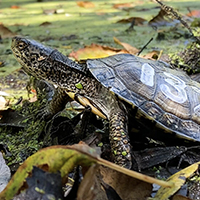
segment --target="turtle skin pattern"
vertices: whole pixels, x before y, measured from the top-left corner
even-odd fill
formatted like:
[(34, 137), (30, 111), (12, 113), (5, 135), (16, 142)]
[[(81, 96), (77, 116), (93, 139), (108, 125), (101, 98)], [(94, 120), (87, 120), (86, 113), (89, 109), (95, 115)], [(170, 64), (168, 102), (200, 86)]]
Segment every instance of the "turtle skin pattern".
[[(99, 59), (88, 59), (84, 64), (74, 62), (56, 50), (45, 46), (38, 42), (21, 37), (14, 37), (12, 43), (12, 50), (15, 56), (27, 73), (55, 84), (59, 88), (65, 91), (67, 96), (71, 92), (75, 94), (72, 99), (76, 100), (86, 106), (95, 107), (105, 118), (109, 120), (110, 128), (110, 140), (115, 158), (115, 162), (128, 168), (131, 168), (131, 147), (129, 141), (127, 123), (127, 115), (125, 106), (123, 104), (126, 102), (136, 109), (138, 114), (144, 116), (145, 118), (155, 122), (155, 126), (163, 129), (167, 132), (176, 134), (176, 136), (189, 140), (200, 142), (200, 84), (194, 81), (182, 71), (174, 70), (166, 63), (159, 61), (153, 61), (141, 58), (128, 54), (121, 54)], [(60, 98), (60, 100), (51, 102), (50, 110), (54, 115), (59, 109), (59, 104), (63, 103), (63, 95), (54, 99)], [(82, 97), (88, 100), (85, 104)]]
[[(69, 97), (85, 106), (95, 107), (99, 112), (103, 117), (109, 120), (110, 132), (110, 141), (114, 159), (114, 162), (126, 168), (131, 168), (132, 164), (131, 154), (130, 150), (131, 148), (129, 140), (127, 125), (126, 114), (127, 114), (125, 109), (121, 108), (121, 103), (117, 100), (116, 96), (111, 93), (109, 89), (100, 84), (93, 76), (88, 69), (86, 64), (79, 64), (74, 62), (56, 50), (45, 46), (33, 40), (29, 40), (18, 36), (13, 38), (11, 47), (14, 55), (23, 68), (28, 74), (37, 78), (45, 80), (57, 86), (57, 92), (50, 103), (40, 114), (42, 114), (44, 118), (49, 118), (58, 112), (63, 109), (63, 105), (69, 101)], [(86, 103), (82, 104), (85, 99), (89, 100)], [(69, 96), (72, 92), (75, 95)]]

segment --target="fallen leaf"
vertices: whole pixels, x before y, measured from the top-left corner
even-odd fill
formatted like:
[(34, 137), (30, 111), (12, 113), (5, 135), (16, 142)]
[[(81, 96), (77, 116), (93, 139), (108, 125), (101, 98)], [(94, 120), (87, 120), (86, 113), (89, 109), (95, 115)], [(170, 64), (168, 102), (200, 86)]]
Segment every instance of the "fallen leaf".
[(139, 200), (144, 200), (151, 195), (152, 191), (152, 185), (150, 184), (131, 177), (114, 170), (102, 166), (101, 165), (100, 170), (101, 175), (102, 173), (103, 181), (112, 187), (123, 200), (136, 200), (141, 199)]
[(2, 38), (9, 38), (15, 36), (13, 35), (17, 35), (14, 33), (6, 27), (1, 23), (0, 24), (0, 34)]
[(109, 56), (122, 53), (128, 53), (128, 51), (123, 49), (119, 49), (107, 46), (104, 46), (96, 44), (92, 44), (89, 46), (87, 46), (75, 52), (74, 51), (69, 54), (69, 56), (74, 58), (78, 61), (86, 59), (88, 59), (103, 58)]
[(160, 4), (161, 8), (168, 17), (176, 23), (171, 25), (174, 25), (178, 23), (181, 23), (184, 27), (188, 29), (188, 30), (195, 39), (199, 42), (200, 42), (200, 41), (199, 37), (196, 36), (193, 31), (190, 27), (190, 25), (184, 20), (183, 19), (181, 15), (174, 9), (171, 7), (164, 4), (161, 1), (157, 0), (155, 1)]
[(193, 10), (186, 15), (190, 17), (200, 18), (200, 10)]
[(149, 21), (149, 25), (154, 27), (163, 26), (170, 26), (174, 25), (181, 22), (179, 22), (179, 21), (175, 19), (173, 20), (168, 17), (165, 11), (161, 9), (157, 15), (152, 19)]
[(143, 25), (144, 23), (144, 22), (148, 21), (144, 19), (139, 17), (129, 17), (131, 18), (122, 19), (116, 22), (117, 23), (132, 23), (134, 20), (134, 25)]
[[(41, 168), (42, 170), (50, 172), (55, 173), (60, 170), (61, 176), (65, 181), (66, 176), (75, 166), (76, 165), (82, 165), (89, 166), (94, 162), (92, 161), (91, 163), (91, 160), (87, 158), (87, 154), (95, 157), (94, 152), (96, 152), (94, 150), (90, 148), (86, 145), (84, 145), (78, 144), (80, 145), (66, 146), (58, 146), (48, 147), (41, 150), (31, 156), (22, 164), (9, 182), (5, 189), (0, 193), (0, 198), (1, 200), (6, 199), (12, 199), (15, 194), (19, 192), (24, 183), (25, 179), (27, 178), (29, 174), (32, 170), (34, 165), (35, 166)], [(79, 152), (80, 149), (82, 153)], [(79, 149), (78, 151), (76, 150)]]
[(173, 200), (193, 200), (189, 198), (178, 194), (177, 194), (173, 196), (172, 199)]
[(161, 187), (156, 194), (154, 200), (166, 200), (181, 188), (181, 186), (183, 186), (187, 178), (191, 177), (197, 170), (199, 167), (200, 162), (198, 162), (176, 173), (167, 179), (167, 182), (173, 184), (173, 187)]
[(138, 56), (146, 59), (157, 60), (158, 59), (160, 55), (160, 51), (154, 51), (156, 50), (152, 51), (144, 55), (143, 55)]
[(6, 99), (2, 96), (0, 96), (0, 110), (4, 110), (6, 107), (7, 102)]
[(38, 26), (45, 26), (43, 27), (51, 25), (52, 23), (47, 21), (42, 23)]
[(14, 9), (19, 9), (20, 7), (21, 6), (13, 5), (9, 8)]
[(0, 61), (0, 67), (4, 67), (5, 66), (5, 62), (4, 61)]
[(132, 8), (134, 7), (133, 3), (117, 3), (119, 4), (115, 4), (114, 3), (113, 8), (117, 9), (121, 9)]
[(10, 96), (10, 94), (3, 91), (0, 91), (0, 96)]
[(118, 39), (116, 37), (112, 38), (114, 39), (114, 42), (124, 47), (125, 50), (129, 53), (135, 55), (139, 52), (139, 49), (136, 48), (127, 43), (122, 42)]
[(28, 158), (18, 169), (11, 179), (6, 187), (0, 194), (0, 199), (3, 200), (12, 199), (15, 194), (20, 192), (22, 187), (24, 186), (25, 180), (32, 172), (34, 166), (38, 167), (45, 171), (52, 173), (59, 171), (63, 180), (62, 181), (64, 184), (68, 174), (75, 166), (80, 165), (85, 167), (89, 167), (94, 163), (105, 166), (127, 175), (146, 182), (150, 183), (154, 183), (160, 185), (164, 187), (173, 187), (174, 183), (160, 180), (141, 174), (140, 173), (123, 168), (115, 164), (100, 158), (95, 150), (84, 144), (76, 144), (71, 146), (67, 146), (61, 145), (49, 147), (42, 149)]
[(87, 8), (91, 8), (95, 7), (94, 3), (93, 3), (89, 1), (78, 1), (76, 2), (79, 7)]
[(77, 200), (101, 200), (99, 199), (107, 200), (107, 198), (105, 193), (106, 192), (102, 190), (101, 185), (101, 179), (99, 176), (99, 165), (94, 164), (94, 165), (91, 166), (84, 176), (83, 180), (82, 180), (78, 190), (77, 196)]
[(51, 199), (59, 199), (59, 200), (63, 199), (62, 183), (60, 174), (59, 172), (55, 173), (52, 173), (46, 172), (34, 166), (32, 171), (31, 176), (26, 179), (26, 183), (27, 183), (26, 187), (23, 192), (13, 198), (13, 200), (22, 200), (29, 199), (27, 200), (40, 199), (50, 199), (47, 197), (51, 196)]

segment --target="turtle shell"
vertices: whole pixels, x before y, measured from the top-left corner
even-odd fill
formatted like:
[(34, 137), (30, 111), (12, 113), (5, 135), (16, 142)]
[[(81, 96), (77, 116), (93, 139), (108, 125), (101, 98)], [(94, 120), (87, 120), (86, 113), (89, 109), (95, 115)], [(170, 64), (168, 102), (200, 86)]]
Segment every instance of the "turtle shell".
[(171, 69), (168, 64), (160, 61), (153, 61), (141, 58), (128, 54), (118, 54), (107, 58), (87, 60), (87, 65), (90, 71), (97, 80), (103, 85), (108, 88), (122, 99), (130, 104), (134, 107), (137, 107), (139, 112), (147, 118), (156, 121), (158, 126), (168, 131), (176, 133), (180, 137), (195, 141), (200, 141), (200, 84), (192, 79), (182, 71)]

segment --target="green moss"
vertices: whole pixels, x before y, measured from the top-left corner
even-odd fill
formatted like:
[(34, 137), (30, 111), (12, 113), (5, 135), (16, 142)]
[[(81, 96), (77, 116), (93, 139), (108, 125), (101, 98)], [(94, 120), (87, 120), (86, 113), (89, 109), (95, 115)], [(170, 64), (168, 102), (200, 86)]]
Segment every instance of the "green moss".
[[(32, 102), (32, 103), (27, 100), (23, 101), (23, 105), (19, 104), (20, 105), (12, 105), (11, 107), (19, 116), (19, 120), (18, 118), (17, 122), (12, 122), (14, 126), (9, 126), (9, 125), (0, 128), (0, 144), (5, 145), (6, 143), (9, 153), (10, 154), (6, 154), (6, 161), (7, 159), (9, 165), (22, 162), (29, 156), (36, 152), (50, 141), (48, 140), (43, 141), (41, 137), (39, 140), (39, 138), (44, 131), (46, 123), (40, 119), (36, 118), (37, 114), (46, 104), (47, 100), (44, 98), (45, 94), (41, 95), (38, 101)], [(16, 131), (15, 125), (16, 127), (19, 125), (24, 126), (25, 127), (20, 129), (22, 130)]]
[[(127, 33), (126, 30), (131, 24), (120, 24), (116, 23), (118, 20), (131, 17), (142, 17), (148, 21), (159, 12), (158, 4), (149, 0), (141, 1), (140, 4), (134, 3), (134, 8), (126, 10), (121, 10), (113, 8), (114, 0), (104, 1), (94, 0), (95, 7), (89, 9), (78, 7), (75, 1), (46, 1), (39, 3), (35, 1), (26, 0), (16, 2), (10, 1), (2, 1), (0, 12), (1, 22), (14, 33), (32, 38), (45, 43), (47, 45), (57, 49), (66, 55), (73, 51), (81, 48), (92, 43), (96, 43), (109, 46), (123, 48), (114, 42), (113, 39), (114, 35), (121, 41), (140, 49), (148, 42), (150, 38), (155, 38), (142, 53), (144, 54), (152, 50), (163, 50), (163, 54), (167, 54), (170, 52), (179, 65), (186, 64), (188, 71), (193, 69), (190, 64), (184, 62), (184, 58), (173, 54), (181, 49), (187, 48), (185, 43), (190, 43), (190, 38), (187, 38), (188, 30), (183, 27), (179, 27), (175, 29), (167, 27), (161, 27), (157, 30), (152, 29), (147, 23), (142, 26), (138, 26), (134, 27), (135, 31)], [(11, 95), (12, 108), (16, 110), (24, 116), (29, 116), (23, 119), (22, 123), (27, 125), (23, 130), (13, 134), (12, 129), (4, 127), (0, 129), (0, 143), (8, 145), (11, 155), (6, 157), (10, 163), (21, 162), (28, 156), (36, 151), (43, 146), (43, 142), (38, 141), (39, 136), (44, 129), (45, 123), (38, 120), (33, 120), (34, 116), (33, 113), (38, 112), (39, 108), (46, 103), (46, 100), (37, 101), (33, 103), (26, 101), (23, 102), (28, 106), (15, 106), (14, 104), (21, 95), (25, 99), (29, 99), (24, 85), (27, 81), (27, 76), (23, 75), (22, 78), (16, 71), (16, 76), (19, 79), (15, 81), (15, 85), (11, 86), (10, 81), (14, 77), (9, 77), (15, 71), (19, 70), (21, 67), (12, 54), (10, 47), (11, 43), (11, 38), (4, 38), (0, 44), (0, 61), (4, 61), (5, 65), (0, 68), (0, 89), (6, 91)], [(194, 10), (199, 5), (199, 1), (187, 0), (179, 1), (167, 1), (167, 5), (171, 6), (179, 10), (180, 13), (184, 14), (188, 12), (187, 8), (190, 7), (190, 10)], [(63, 12), (59, 14), (44, 14), (43, 9), (63, 9)], [(39, 26), (44, 22), (50, 22), (49, 26)], [(18, 5), (19, 9), (11, 9), (12, 4)], [(132, 3), (132, 0), (127, 0), (126, 3)], [(16, 85), (22, 85), (16, 89)], [(48, 142), (51, 138), (47, 136)], [(165, 39), (159, 38), (161, 35)]]
[(36, 121), (30, 125), (22, 131), (16, 132), (13, 135), (12, 129), (7, 127), (1, 128), (0, 129), (0, 144), (4, 145), (6, 144), (9, 151), (9, 152), (8, 156), (6, 153), (6, 159), (9, 165), (22, 162), (29, 156), (36, 152), (43, 146), (43, 142), (38, 140), (38, 139), (40, 135), (43, 130), (45, 124), (40, 121)]
[(176, 53), (172, 54), (169, 54), (171, 61), (172, 64), (177, 67), (181, 68), (189, 74), (192, 74), (200, 72), (200, 63), (199, 59), (200, 49), (200, 45), (194, 42), (195, 43), (189, 44), (181, 53), (180, 51)]

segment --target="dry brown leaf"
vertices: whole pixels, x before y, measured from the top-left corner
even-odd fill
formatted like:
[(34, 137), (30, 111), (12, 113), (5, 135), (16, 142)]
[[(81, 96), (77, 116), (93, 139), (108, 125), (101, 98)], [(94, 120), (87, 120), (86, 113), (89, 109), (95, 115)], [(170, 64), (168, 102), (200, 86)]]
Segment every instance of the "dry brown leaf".
[(99, 45), (97, 44), (92, 44), (89, 46), (87, 46), (75, 52), (74, 51), (69, 54), (70, 57), (72, 57), (78, 61), (88, 59), (102, 58), (113, 55), (123, 53), (128, 53), (128, 51), (126, 50), (113, 48), (113, 47)]
[(174, 25), (181, 22), (179, 22), (179, 21), (175, 19), (173, 20), (168, 17), (165, 11), (161, 9), (157, 15), (152, 19), (149, 21), (149, 25), (154, 27), (161, 26), (170, 26)]
[(2, 38), (9, 38), (15, 36), (13, 35), (17, 35), (14, 33), (6, 27), (1, 23), (0, 24), (0, 34)]
[(132, 23), (130, 22), (134, 21), (134, 25), (143, 25), (144, 23), (144, 22), (148, 21), (144, 19), (139, 17), (129, 17), (131, 18), (123, 19), (122, 19), (116, 22), (117, 23)]
[(144, 182), (128, 176), (121, 173), (105, 167), (100, 166), (100, 172), (103, 178), (103, 181), (112, 187), (123, 200), (136, 200), (141, 199), (139, 200), (144, 200), (151, 195), (152, 189), (152, 185), (148, 183)]
[(21, 6), (13, 5), (9, 8), (14, 9), (19, 9), (20, 7)]
[(140, 55), (139, 57), (145, 58), (146, 59), (157, 60), (158, 59), (160, 55), (160, 51), (152, 51), (150, 52), (145, 55)]
[(124, 47), (124, 48), (129, 54), (133, 54), (134, 55), (138, 53), (139, 51), (140, 50), (136, 48), (127, 43), (124, 43), (120, 41), (120, 40), (115, 37), (113, 37), (115, 43), (116, 43)]
[[(60, 171), (63, 183), (65, 183), (67, 175), (75, 166), (80, 165), (86, 169), (94, 164), (98, 164), (106, 166), (119, 172), (112, 172), (112, 177), (118, 177), (118, 179), (113, 179), (111, 182), (120, 187), (116, 188), (109, 184), (116, 192), (119, 196), (122, 192), (126, 195), (126, 199), (122, 199), (124, 200), (128, 199), (129, 195), (125, 192), (124, 192), (127, 187), (127, 179), (131, 184), (131, 188), (134, 184), (134, 188), (139, 190), (139, 194), (135, 192), (134, 195), (139, 196), (141, 200), (142, 195), (146, 195), (145, 190), (150, 191), (147, 188), (153, 183), (160, 185), (163, 187), (174, 188), (174, 182), (170, 181), (167, 182), (150, 177), (137, 172), (126, 169), (119, 166), (115, 164), (100, 158), (96, 151), (83, 143), (79, 143), (71, 146), (67, 146), (61, 145), (48, 147), (41, 150), (31, 156), (21, 165), (17, 171), (12, 177), (5, 189), (0, 193), (0, 199), (12, 199), (15, 194), (20, 192), (22, 188), (24, 189), (25, 179), (29, 176), (32, 171), (34, 166), (36, 166), (46, 171), (51, 172), (55, 172)], [(128, 177), (130, 176), (142, 181), (136, 181), (136, 180), (132, 183)], [(122, 173), (126, 174), (125, 178), (121, 178), (123, 177)], [(120, 180), (124, 180), (120, 184)], [(140, 187), (143, 189), (139, 189), (136, 187)], [(108, 174), (108, 171), (105, 173), (103, 174)], [(143, 181), (147, 182), (149, 183), (143, 183)], [(89, 176), (90, 178), (91, 174), (90, 172)], [(54, 154), (53, 159), (51, 158)], [(93, 194), (88, 197), (90, 198)], [(140, 193), (142, 190), (142, 194)], [(129, 199), (133, 200), (133, 198)]]
[(52, 24), (53, 23), (47, 21), (42, 23), (38, 26), (48, 26)]
[(0, 67), (2, 67), (6, 64), (5, 63), (4, 61), (0, 61)]
[(190, 17), (200, 18), (200, 10), (193, 10), (186, 15)]
[(91, 8), (95, 7), (94, 3), (93, 3), (89, 1), (79, 1), (77, 2), (76, 2), (79, 7), (87, 8)]
[(107, 198), (104, 190), (102, 190), (101, 185), (101, 178), (99, 172), (99, 165), (94, 164), (94, 165), (91, 166), (84, 176), (84, 177), (80, 184), (77, 195), (77, 200), (107, 200)]
[(2, 110), (6, 109), (6, 105), (7, 103), (6, 99), (2, 96), (0, 96), (0, 110)]
[(117, 9), (121, 9), (132, 8), (134, 7), (133, 3), (118, 3), (120, 4), (115, 4), (114, 3), (113, 8)]
[[(14, 174), (6, 187), (0, 194), (0, 198), (1, 200), (6, 199), (12, 199), (15, 194), (20, 192), (23, 187), (24, 190), (24, 187), (25, 179), (29, 176), (32, 171), (34, 166), (38, 167), (43, 170), (46, 171), (54, 173), (55, 172), (60, 171), (61, 176), (63, 179), (63, 183), (65, 183), (68, 174), (75, 166), (76, 165), (81, 165), (87, 167), (91, 166), (91, 165), (96, 162), (92, 158), (92, 162), (87, 159), (88, 155), (92, 156), (93, 158), (98, 157), (94, 149), (91, 148), (86, 145), (82, 144), (77, 144), (73, 146), (53, 146), (42, 149), (33, 155), (28, 158), (18, 169), (16, 173)], [(82, 160), (85, 164), (82, 165)], [(53, 154), (53, 158), (52, 160), (52, 156)], [(80, 158), (79, 156), (81, 156), (81, 160)]]
[(193, 200), (191, 199), (190, 198), (177, 194), (173, 196), (172, 200)]

